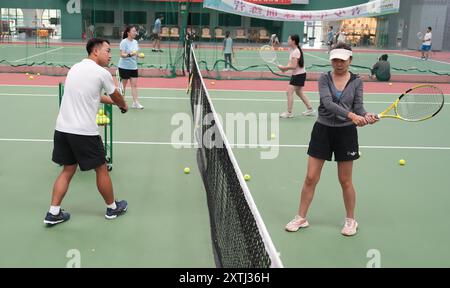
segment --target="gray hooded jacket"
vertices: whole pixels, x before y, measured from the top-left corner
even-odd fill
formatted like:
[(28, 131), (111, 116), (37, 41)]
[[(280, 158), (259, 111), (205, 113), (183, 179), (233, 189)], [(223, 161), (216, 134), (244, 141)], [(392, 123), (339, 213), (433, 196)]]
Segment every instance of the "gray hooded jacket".
[(351, 76), (342, 93), (341, 97), (337, 98), (336, 94), (337, 90), (334, 84), (331, 76), (331, 72), (321, 74), (318, 82), (320, 97), (320, 105), (318, 109), (318, 117), (317, 122), (324, 125), (332, 127), (340, 127), (354, 125), (352, 121), (347, 116), (350, 111), (361, 116), (365, 116), (366, 112), (363, 106), (363, 82), (358, 76), (350, 72)]

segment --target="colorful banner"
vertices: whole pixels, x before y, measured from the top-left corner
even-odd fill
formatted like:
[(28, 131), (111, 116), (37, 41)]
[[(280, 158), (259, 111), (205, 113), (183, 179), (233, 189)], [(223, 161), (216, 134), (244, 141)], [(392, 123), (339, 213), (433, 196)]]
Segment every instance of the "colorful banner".
[(290, 0), (246, 0), (246, 2), (249, 2), (254, 4), (271, 5), (288, 5), (292, 4), (292, 1)]
[(366, 17), (371, 17), (385, 14), (398, 13), (400, 5), (400, 0), (377, 0), (362, 4), (348, 7), (328, 10), (299, 11), (274, 8), (251, 3), (243, 0), (204, 0), (203, 7), (244, 16), (277, 21), (333, 21), (351, 18)]

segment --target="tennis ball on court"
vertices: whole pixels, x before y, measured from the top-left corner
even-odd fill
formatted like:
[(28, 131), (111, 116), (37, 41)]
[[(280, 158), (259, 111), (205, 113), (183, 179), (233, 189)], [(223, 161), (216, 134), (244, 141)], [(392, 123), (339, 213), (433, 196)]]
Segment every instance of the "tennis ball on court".
[(40, 76), (40, 73), (37, 73), (37, 76)]
[(184, 169), (184, 173), (187, 174), (191, 173), (190, 172), (190, 168), (189, 167), (185, 167)]
[(103, 109), (99, 109), (98, 111), (98, 115), (102, 116), (103, 114), (104, 116), (104, 110)]
[(403, 166), (404, 164), (405, 166), (406, 162), (404, 159), (400, 159), (399, 161), (399, 165)]
[(391, 86), (394, 84), (390, 82), (388, 85)]
[(144, 58), (145, 56), (145, 54), (143, 53), (139, 53), (139, 55), (137, 55), (141, 58)]
[(26, 75), (28, 76), (29, 74), (27, 71)]
[(245, 174), (244, 176), (244, 180), (247, 181), (248, 181), (252, 178), (251, 177), (249, 174)]
[(31, 75), (30, 74), (29, 79), (34, 79), (34, 77), (35, 76)]
[(213, 81), (211, 81), (211, 85), (215, 85), (215, 82)]
[(271, 133), (271, 139), (275, 139), (276, 137), (275, 133)]

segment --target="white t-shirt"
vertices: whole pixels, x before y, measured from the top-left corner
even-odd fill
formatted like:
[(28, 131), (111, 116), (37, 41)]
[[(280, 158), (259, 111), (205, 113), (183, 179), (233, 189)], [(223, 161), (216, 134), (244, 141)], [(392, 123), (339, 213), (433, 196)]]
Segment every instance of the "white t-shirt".
[(344, 44), (346, 40), (346, 36), (345, 32), (339, 32), (338, 39), (337, 37), (337, 42), (344, 42)]
[(427, 46), (431, 45), (432, 35), (432, 33), (431, 32), (427, 32), (424, 37), (423, 39), (424, 39), (423, 45), (429, 45)]
[(112, 76), (109, 71), (99, 65), (90, 59), (85, 59), (74, 65), (68, 72), (64, 87), (64, 91), (55, 129), (58, 131), (72, 134), (92, 136), (99, 135), (98, 126), (96, 123), (96, 117), (100, 102), (102, 88), (109, 95), (114, 94), (115, 86)]
[(295, 58), (296, 60), (296, 68), (292, 71), (292, 75), (296, 75), (306, 73), (306, 71), (304, 67), (299, 67), (298, 60), (300, 59), (301, 55), (300, 51), (298, 48), (294, 48), (296, 49), (291, 50), (289, 59)]

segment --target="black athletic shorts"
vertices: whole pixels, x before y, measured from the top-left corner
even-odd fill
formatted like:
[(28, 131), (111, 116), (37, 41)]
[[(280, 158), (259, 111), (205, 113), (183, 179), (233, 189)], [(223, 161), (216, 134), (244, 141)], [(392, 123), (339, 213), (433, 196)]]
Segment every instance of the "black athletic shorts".
[(359, 158), (359, 150), (357, 130), (356, 126), (352, 125), (341, 127), (330, 127), (316, 122), (311, 133), (311, 138), (307, 154), (315, 158), (331, 161), (332, 155), (334, 152), (334, 161), (352, 161)]
[(138, 77), (138, 69), (132, 70), (127, 69), (119, 68), (119, 74), (121, 78), (121, 79), (125, 79), (136, 78)]
[(295, 86), (299, 86), (303, 87), (305, 83), (306, 77), (306, 73), (301, 73), (303, 74), (292, 75), (289, 84)]
[(101, 138), (99, 135), (93, 136), (79, 135), (61, 132), (55, 130), (54, 135), (54, 146), (52, 160), (59, 165), (71, 165), (78, 164), (81, 170), (84, 171), (94, 169), (106, 163), (104, 146)]

